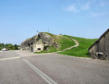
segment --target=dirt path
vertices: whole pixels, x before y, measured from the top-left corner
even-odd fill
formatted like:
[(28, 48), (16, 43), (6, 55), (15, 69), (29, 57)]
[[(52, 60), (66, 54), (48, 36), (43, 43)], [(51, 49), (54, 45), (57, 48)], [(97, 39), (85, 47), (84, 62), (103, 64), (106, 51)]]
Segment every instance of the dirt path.
[(73, 39), (72, 39), (75, 43), (76, 44), (72, 46), (61, 51), (57, 51), (57, 52), (61, 52), (72, 49), (73, 48), (75, 48), (79, 46), (79, 42), (77, 40)]

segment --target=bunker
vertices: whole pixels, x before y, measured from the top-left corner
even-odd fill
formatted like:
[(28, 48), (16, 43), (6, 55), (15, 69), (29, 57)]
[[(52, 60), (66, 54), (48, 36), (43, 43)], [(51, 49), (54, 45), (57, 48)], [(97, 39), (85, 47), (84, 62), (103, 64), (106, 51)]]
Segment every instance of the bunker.
[(103, 35), (101, 35), (101, 37), (90, 47), (88, 51), (89, 51), (89, 55), (90, 54), (92, 58), (106, 60), (104, 59), (109, 60), (109, 29), (107, 29), (106, 33), (105, 31)]

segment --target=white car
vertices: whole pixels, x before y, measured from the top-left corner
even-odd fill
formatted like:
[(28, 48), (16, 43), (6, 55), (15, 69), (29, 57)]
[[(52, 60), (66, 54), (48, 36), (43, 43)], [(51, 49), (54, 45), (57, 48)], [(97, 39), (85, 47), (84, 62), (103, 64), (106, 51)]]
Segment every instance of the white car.
[(4, 48), (0, 51), (8, 51), (8, 49), (6, 48)]

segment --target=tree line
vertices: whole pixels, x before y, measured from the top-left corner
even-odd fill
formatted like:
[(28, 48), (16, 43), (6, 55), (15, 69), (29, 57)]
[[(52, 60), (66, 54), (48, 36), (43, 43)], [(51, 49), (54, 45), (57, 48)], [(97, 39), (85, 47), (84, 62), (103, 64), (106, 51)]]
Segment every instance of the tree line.
[(1, 51), (4, 47), (5, 48), (9, 50), (18, 50), (19, 49), (19, 45), (15, 44), (8, 44), (0, 43), (0, 49)]

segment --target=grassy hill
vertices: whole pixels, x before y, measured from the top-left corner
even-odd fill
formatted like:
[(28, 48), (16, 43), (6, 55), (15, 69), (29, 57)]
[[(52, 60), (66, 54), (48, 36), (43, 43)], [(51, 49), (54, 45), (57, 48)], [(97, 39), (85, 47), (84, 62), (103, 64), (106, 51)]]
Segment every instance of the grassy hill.
[(72, 38), (78, 41), (79, 42), (79, 46), (75, 48), (73, 48), (69, 50), (62, 52), (60, 52), (60, 54), (64, 54), (74, 56), (85, 57), (89, 57), (88, 52), (88, 48), (98, 39), (89, 39), (83, 38), (75, 37), (64, 35), (65, 37)]
[(48, 48), (48, 49), (41, 52), (39, 53), (49, 53), (54, 52), (61, 51), (65, 49), (75, 45), (74, 41), (71, 39), (74, 39), (78, 41), (79, 42), (79, 46), (75, 48), (72, 48), (72, 49), (61, 52), (58, 53), (72, 56), (86, 57), (89, 57), (88, 52), (88, 48), (98, 39), (85, 39), (87, 38), (74, 37), (66, 35), (56, 35), (46, 32), (44, 33), (46, 33), (52, 37), (53, 38), (54, 38), (58, 45), (58, 48), (52, 46)]

